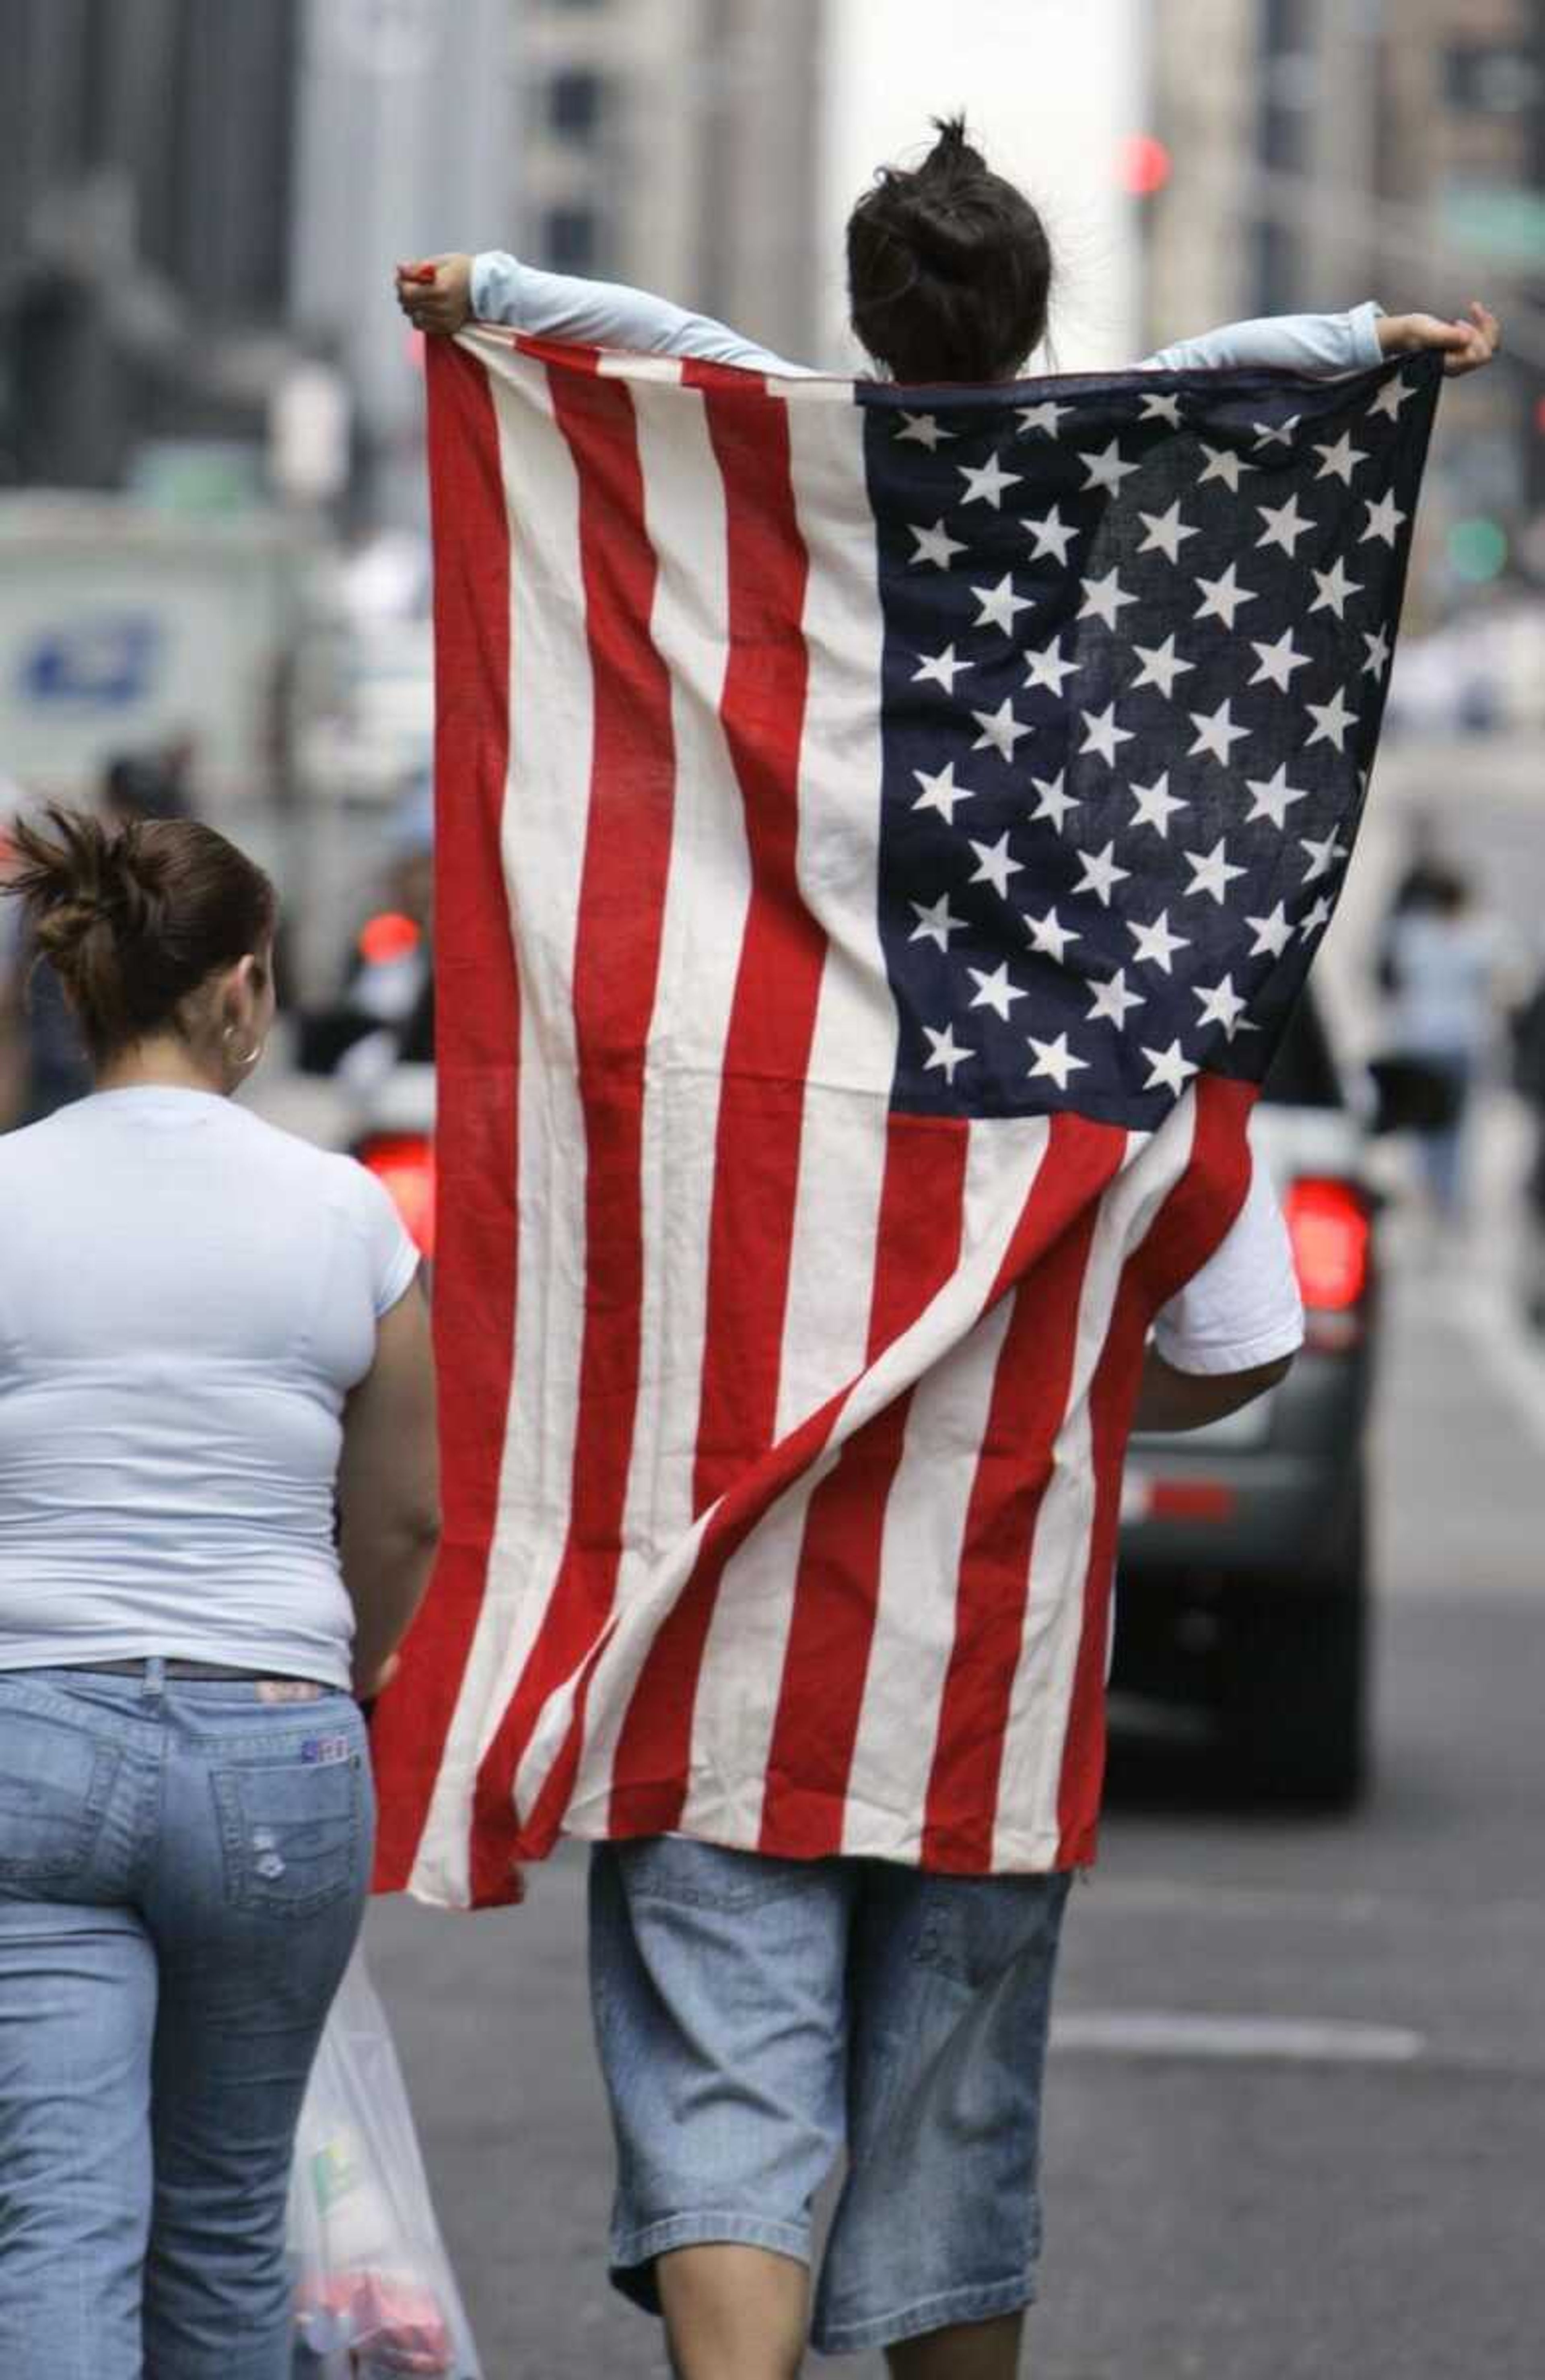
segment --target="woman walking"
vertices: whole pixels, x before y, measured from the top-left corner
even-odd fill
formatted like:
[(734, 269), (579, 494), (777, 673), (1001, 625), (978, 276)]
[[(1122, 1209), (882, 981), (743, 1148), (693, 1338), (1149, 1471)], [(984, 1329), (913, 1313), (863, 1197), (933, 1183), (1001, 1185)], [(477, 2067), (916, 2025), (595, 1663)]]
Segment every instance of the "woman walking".
[(379, 1683), (421, 1594), (437, 1532), (432, 1365), (414, 1251), (382, 1188), (359, 1167), (275, 1130), (233, 1104), (271, 1026), (275, 895), (266, 876), (220, 834), (188, 820), (144, 821), (114, 835), (91, 818), (59, 811), (16, 829), (11, 892), (63, 985), (94, 1071), (91, 1094), (0, 1145), (0, 2370), (27, 2380), (280, 2380), (291, 2368), (284, 2209), (295, 2128), (314, 2049), (357, 1934), (369, 1876), (373, 1810), (364, 1725), (357, 1701)]
[[(598, 1842), (591, 1870), (591, 1966), (598, 2038), (617, 2143), (619, 2176), (611, 2247), (614, 2281), (637, 2302), (664, 2312), (674, 2365), (684, 2380), (786, 2380), (800, 2368), (807, 2336), (833, 2354), (882, 2348), (906, 2380), (1006, 2380), (1016, 2367), (1023, 2310), (1035, 2295), (1040, 2097), (1052, 1970), (1069, 1879), (1066, 1865), (963, 1874), (960, 1855), (772, 1857), (713, 1840), (711, 1828)], [(1044, 335), (1052, 261), (1040, 218), (1022, 193), (991, 171), (953, 121), (917, 171), (886, 170), (855, 209), (847, 232), (854, 329), (884, 375), (907, 383), (1011, 381)], [(1281, 1379), (1302, 1334), (1290, 1250), (1269, 1183), (1259, 1174), (1215, 1255), (1161, 1312), (1135, 1417), (1145, 1427), (1185, 1428), (1225, 1415)], [(782, 375), (804, 371), (728, 330), (640, 292), (536, 272), (508, 255), (445, 256), (399, 271), (397, 297), (410, 322), (452, 334), (473, 313), (543, 338), (687, 357)], [(1382, 316), (1369, 303), (1348, 313), (1236, 325), (1150, 359), (1174, 370), (1259, 364), (1341, 375), (1423, 346), (1444, 349), (1457, 370), (1486, 360), (1497, 328), (1481, 308), (1466, 322)], [(777, 1755), (761, 1740), (716, 1773), (721, 1814), (760, 1808), (765, 1767), (790, 1797), (806, 1791), (832, 1718), (821, 1662), (810, 1660), (780, 1714)], [(1021, 1652), (1018, 1624), (985, 1644), (969, 1692), (973, 1713), (1006, 1705)], [(761, 1616), (736, 1645), (720, 1603), (718, 1659), (760, 1682), (782, 1655), (774, 1621)], [(960, 1581), (920, 1543), (903, 1591), (938, 1631)], [(848, 2164), (810, 2319), (811, 2201), (843, 2150)], [(827, 1545), (810, 1585), (823, 1619), (863, 1590)], [(1056, 1446), (1076, 1496), (1093, 1500), (1092, 1459), (1070, 1431)], [(997, 1770), (984, 1756), (969, 1826), (991, 1838)], [(1029, 1424), (1018, 1440), (992, 1449), (1000, 1479), (1028, 1472)], [(924, 438), (938, 426), (925, 414), (907, 423)], [(1049, 1363), (1027, 1335), (1025, 1363)]]

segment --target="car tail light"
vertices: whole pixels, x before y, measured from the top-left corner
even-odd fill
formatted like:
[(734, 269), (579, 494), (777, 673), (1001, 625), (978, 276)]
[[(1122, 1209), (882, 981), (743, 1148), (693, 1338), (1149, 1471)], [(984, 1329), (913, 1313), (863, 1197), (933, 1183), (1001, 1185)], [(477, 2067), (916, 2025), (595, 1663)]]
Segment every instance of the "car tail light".
[(426, 1257), (433, 1257), (435, 1234), (435, 1166), (432, 1142), (428, 1135), (417, 1134), (382, 1134), (370, 1136), (357, 1147), (356, 1157), (382, 1182), (392, 1197), (412, 1239)]
[(1368, 1288), (1372, 1220), (1367, 1198), (1356, 1184), (1332, 1177), (1300, 1177), (1289, 1187), (1283, 1205), (1301, 1293), (1308, 1308), (1343, 1312), (1357, 1305)]

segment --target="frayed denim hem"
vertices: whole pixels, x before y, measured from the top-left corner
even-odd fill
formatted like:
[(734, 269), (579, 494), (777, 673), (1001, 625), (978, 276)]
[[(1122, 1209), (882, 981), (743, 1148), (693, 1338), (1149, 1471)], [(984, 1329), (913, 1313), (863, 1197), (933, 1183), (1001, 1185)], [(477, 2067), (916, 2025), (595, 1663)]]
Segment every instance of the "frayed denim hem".
[(986, 2321), (1025, 2309), (1036, 2300), (1035, 2277), (1027, 2272), (1014, 2280), (941, 2292), (891, 2313), (858, 2322), (834, 2322), (816, 2317), (809, 2343), (820, 2354), (831, 2356), (846, 2355), (874, 2348), (884, 2348), (949, 2326)]
[(619, 2293), (645, 2311), (658, 2315), (661, 2311), (654, 2261), (668, 2251), (698, 2245), (741, 2245), (767, 2249), (808, 2266), (810, 2260), (809, 2232), (805, 2228), (731, 2212), (704, 2212), (673, 2216), (613, 2239), (611, 2243), (609, 2278)]

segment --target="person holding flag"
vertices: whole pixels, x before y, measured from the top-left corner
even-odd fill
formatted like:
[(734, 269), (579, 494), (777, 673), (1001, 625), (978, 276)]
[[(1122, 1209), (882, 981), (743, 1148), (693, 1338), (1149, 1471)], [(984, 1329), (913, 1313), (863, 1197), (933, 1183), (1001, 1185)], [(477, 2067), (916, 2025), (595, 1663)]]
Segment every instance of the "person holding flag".
[[(1091, 1862), (1100, 1794), (1110, 1583), (1126, 1434), (1221, 1417), (1280, 1379), (1301, 1332), (1285, 1231), (1246, 1135), (1250, 1106), (1338, 892), (1372, 759), (1438, 372), (1478, 369), (1497, 348), (1495, 318), (1351, 313), (1238, 324), (1165, 350), (1139, 371), (1013, 384), (1043, 334), (1053, 265), (1040, 216), (948, 121), (917, 170), (884, 169), (847, 227), (853, 323), (882, 378), (822, 377), (646, 294), (541, 273), (493, 252), (404, 266), (396, 288), (430, 352), (439, 678), (443, 1244), (438, 1285), (447, 1526), (436, 1588), (378, 1717), (384, 1885), (447, 1902), (512, 1898), (515, 1867), (566, 1833), (592, 1840), (591, 1987), (619, 2158), (613, 2278), (664, 2321), (683, 2380), (782, 2380), (804, 2354), (882, 2349), (908, 2380), (1007, 2380), (1036, 2284), (1040, 2099), (1053, 1962), (1070, 1876)], [(810, 2202), (842, 2150), (848, 2167), (809, 2319)]]

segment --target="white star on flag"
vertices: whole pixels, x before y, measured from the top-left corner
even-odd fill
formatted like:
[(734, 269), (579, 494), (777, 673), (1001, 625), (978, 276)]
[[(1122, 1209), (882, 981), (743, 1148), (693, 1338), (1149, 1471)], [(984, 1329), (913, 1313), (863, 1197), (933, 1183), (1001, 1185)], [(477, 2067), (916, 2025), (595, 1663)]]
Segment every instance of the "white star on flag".
[(1017, 417), (1020, 431), (1025, 434), (1034, 431), (1043, 431), (1054, 438), (1057, 434), (1058, 423), (1062, 414), (1073, 410), (1071, 407), (1062, 405), (1047, 400), (1033, 406), (1018, 408)]
[(1198, 1022), (1198, 1028), (1214, 1024), (1222, 1026), (1231, 1045), (1238, 1030), (1254, 1031), (1257, 1027), (1246, 1020), (1247, 1002), (1235, 991), (1231, 975), (1225, 974), (1217, 985), (1210, 988), (1199, 985), (1191, 986), (1193, 993), (1203, 1005)]
[(1345, 602), (1350, 596), (1361, 591), (1361, 582), (1351, 582), (1346, 576), (1343, 560), (1338, 556), (1328, 573), (1311, 569), (1320, 593), (1309, 608), (1311, 613), (1324, 608), (1332, 609), (1339, 621), (1344, 617)]
[(913, 683), (929, 680), (940, 685), (947, 694), (953, 694), (954, 676), (977, 665), (971, 662), (957, 659), (953, 641), (939, 655), (917, 655), (920, 666), (913, 673)]
[(1014, 591), (1012, 573), (1006, 573), (995, 588), (973, 586), (970, 591), (980, 606), (974, 625), (978, 626), (995, 625), (1012, 638), (1014, 631), (1014, 618), (1019, 609), (1033, 608), (1031, 599), (1020, 598)]
[(944, 1072), (948, 1083), (953, 1086), (955, 1068), (962, 1062), (976, 1054), (975, 1050), (956, 1045), (953, 1034), (953, 1025), (948, 1024), (941, 1030), (925, 1026), (921, 1028), (931, 1046), (931, 1053), (924, 1062), (925, 1071), (938, 1067)]
[(1064, 789), (1065, 771), (1062, 771), (1052, 780), (1031, 779), (1040, 798), (1037, 807), (1032, 814), (1032, 822), (1049, 819), (1059, 834), (1063, 829), (1066, 814), (1071, 808), (1081, 806), (1080, 798), (1068, 795)]
[(1247, 781), (1247, 788), (1254, 798), (1254, 804), (1246, 823), (1252, 823), (1267, 817), (1279, 831), (1284, 828), (1286, 809), (1294, 803), (1307, 798), (1307, 792), (1288, 787), (1286, 763), (1281, 763), (1269, 781)]
[(1305, 937), (1327, 925), (1333, 913), (1332, 903), (1324, 895), (1320, 895), (1304, 919), (1300, 929)]
[(1205, 751), (1225, 765), (1229, 764), (1232, 744), (1247, 736), (1253, 731), (1234, 725), (1232, 722), (1231, 698), (1225, 698), (1213, 714), (1188, 713), (1198, 735), (1186, 756), (1193, 757)]
[(947, 825), (953, 825), (955, 805), (960, 801), (975, 797), (974, 789), (955, 785), (953, 761), (935, 773), (915, 769), (912, 773), (923, 790), (911, 806), (914, 810), (936, 809)]
[(1295, 415), (1275, 427), (1259, 421), (1251, 425), (1255, 433), (1258, 452), (1272, 444), (1281, 444), (1287, 448), (1291, 446), (1293, 433), (1299, 424), (1302, 416)]
[(895, 432), (898, 443), (914, 442), (933, 453), (941, 442), (954, 440), (958, 434), (941, 428), (935, 417), (930, 414), (914, 414), (903, 410), (901, 418), (903, 426)]
[(1154, 550), (1162, 551), (1172, 564), (1178, 562), (1180, 542), (1199, 533), (1195, 527), (1184, 524), (1180, 518), (1180, 503), (1177, 498), (1162, 515), (1138, 514), (1147, 533), (1138, 548), (1139, 552)]
[(1114, 765), (1117, 746), (1134, 739), (1134, 732), (1119, 727), (1115, 722), (1115, 706), (1113, 702), (1100, 713), (1085, 710), (1082, 714), (1085, 737), (1080, 753), (1098, 752), (1111, 767)]
[(1183, 1090), (1187, 1080), (1199, 1071), (1197, 1063), (1183, 1057), (1179, 1039), (1174, 1039), (1162, 1052), (1144, 1046), (1141, 1054), (1150, 1062), (1150, 1071), (1143, 1088), (1149, 1090), (1161, 1087), (1170, 1088), (1178, 1096)]
[(1026, 913), (1025, 924), (1034, 948), (1039, 953), (1051, 958), (1059, 965), (1063, 964), (1066, 945), (1081, 938), (1077, 930), (1063, 928), (1052, 906), (1041, 919)]
[(1356, 722), (1357, 714), (1346, 707), (1343, 691), (1339, 687), (1329, 704), (1309, 703), (1306, 706), (1316, 723), (1306, 748), (1310, 748), (1320, 740), (1332, 742), (1338, 753), (1344, 751), (1344, 739), (1347, 729)]
[(1169, 795), (1169, 773), (1166, 770), (1150, 786), (1133, 783), (1128, 789), (1136, 806), (1132, 825), (1133, 830), (1141, 825), (1150, 826), (1167, 841), (1169, 819), (1175, 811), (1191, 807), (1188, 801)]
[(1137, 470), (1138, 466), (1121, 459), (1118, 440), (1113, 439), (1100, 454), (1080, 453), (1077, 459), (1085, 465), (1089, 474), (1080, 493), (1100, 487), (1113, 496), (1119, 494), (1121, 480)]
[(1284, 905), (1279, 902), (1268, 917), (1247, 916), (1245, 923), (1256, 930), (1256, 939), (1249, 953), (1250, 956), (1269, 955), (1280, 959), (1293, 937), (1294, 928), (1287, 922)]
[(1008, 834), (1006, 830), (995, 844), (990, 846), (972, 840), (970, 846), (979, 864), (969, 881), (974, 882), (990, 882), (1001, 897), (1007, 898), (1009, 877), (1023, 870), (1023, 865), (1008, 856)]
[(1146, 1003), (1144, 997), (1127, 991), (1125, 969), (1120, 969), (1105, 982), (1089, 981), (1088, 988), (1094, 995), (1093, 1004), (1087, 1014), (1086, 1021), (1108, 1020), (1119, 1031), (1123, 1029), (1126, 1012)]
[(1321, 466), (1316, 476), (1317, 480), (1334, 475), (1348, 487), (1356, 464), (1368, 458), (1367, 452), (1353, 448), (1350, 431), (1344, 431), (1338, 441), (1329, 445), (1316, 444), (1315, 451), (1322, 459)]
[(1086, 1069), (1089, 1062), (1068, 1051), (1066, 1033), (1062, 1033), (1050, 1042), (1043, 1042), (1029, 1036), (1028, 1045), (1036, 1054), (1034, 1063), (1029, 1070), (1031, 1077), (1047, 1076), (1054, 1081), (1059, 1090), (1065, 1090), (1071, 1072)]
[(1209, 460), (1198, 481), (1198, 487), (1213, 480), (1222, 480), (1234, 493), (1238, 492), (1241, 472), (1252, 472), (1258, 468), (1242, 457), (1233, 448), (1213, 446), (1203, 442), (1202, 451)]
[(1369, 500), (1368, 506), (1368, 524), (1359, 538), (1359, 542), (1366, 542), (1375, 539), (1387, 542), (1393, 549), (1398, 528), (1408, 516), (1396, 508), (1393, 489), (1376, 503)]
[(1140, 420), (1162, 420), (1176, 430), (1181, 427), (1180, 396), (1178, 393), (1163, 394), (1143, 394)]
[(1252, 686), (1270, 680), (1281, 690), (1288, 691), (1292, 671), (1308, 665), (1310, 656), (1297, 651), (1293, 645), (1291, 626), (1273, 644), (1251, 640), (1259, 665), (1247, 683)]
[(979, 988), (968, 1004), (972, 1008), (991, 1007), (1004, 1022), (1008, 1022), (1013, 1002), (1027, 996), (1023, 989), (1013, 984), (1008, 978), (1008, 964), (1006, 960), (990, 973), (968, 966), (967, 971)]
[(1376, 633), (1363, 632), (1369, 649), (1368, 657), (1363, 664), (1362, 674), (1381, 674), (1391, 657), (1392, 649), (1385, 630), (1381, 625)]
[(1237, 583), (1235, 565), (1231, 563), (1220, 577), (1212, 581), (1199, 576), (1195, 583), (1204, 593), (1204, 599), (1194, 616), (1199, 621), (1213, 616), (1219, 618), (1226, 628), (1233, 630), (1235, 613), (1239, 607), (1258, 599), (1253, 591), (1240, 589)]
[(1169, 929), (1166, 910), (1150, 926), (1144, 926), (1134, 920), (1127, 920), (1127, 929), (1133, 936), (1137, 946), (1133, 954), (1133, 964), (1149, 963), (1158, 965), (1166, 975), (1173, 974), (1173, 955), (1177, 951), (1189, 946), (1189, 939), (1174, 935)]
[(979, 501), (985, 501), (995, 510), (1001, 509), (1003, 490), (1018, 482), (1023, 475), (1004, 471), (998, 456), (993, 455), (982, 468), (956, 466), (968, 485), (959, 500), (962, 506)]
[(1297, 540), (1317, 525), (1312, 520), (1300, 514), (1296, 494), (1290, 494), (1286, 504), (1277, 508), (1257, 506), (1258, 514), (1268, 526), (1256, 541), (1257, 550), (1275, 544), (1291, 559), (1296, 558), (1296, 544)]
[(1330, 874), (1337, 860), (1345, 858), (1348, 855), (1334, 831), (1321, 841), (1300, 837), (1300, 846), (1309, 856), (1309, 865), (1304, 879), (1305, 887)]
[(993, 748), (1004, 759), (1013, 761), (1016, 741), (1031, 731), (1028, 725), (1018, 722), (1013, 711), (1011, 700), (1006, 698), (995, 712), (972, 711), (971, 715), (982, 731), (973, 745), (973, 749)]
[(1033, 559), (1053, 554), (1059, 565), (1066, 564), (1068, 548), (1075, 538), (1081, 533), (1077, 527), (1068, 527), (1063, 523), (1059, 508), (1053, 505), (1044, 516), (1023, 516), (1021, 525), (1034, 536)]
[(1066, 661), (1061, 658), (1058, 648), (1054, 645), (1042, 650), (1026, 650), (1023, 656), (1027, 668), (1026, 686), (1042, 686), (1060, 698), (1064, 679), (1078, 671), (1081, 665), (1077, 661)]
[(962, 929), (967, 921), (953, 916), (949, 909), (947, 894), (943, 894), (931, 905), (913, 901), (909, 904), (918, 920), (909, 939), (913, 941), (925, 939), (934, 941), (940, 950), (947, 953), (949, 933)]
[(1173, 698), (1174, 680), (1179, 674), (1189, 673), (1197, 665), (1175, 655), (1174, 638), (1172, 633), (1160, 647), (1149, 649), (1134, 643), (1133, 650), (1141, 662), (1142, 666), (1129, 691), (1150, 685), (1156, 686), (1167, 699)]
[(1137, 601), (1137, 598), (1121, 589), (1116, 568), (1098, 579), (1085, 579), (1080, 582), (1084, 598), (1077, 618), (1100, 617), (1113, 630), (1116, 629), (1118, 610)]
[(1105, 908), (1109, 906), (1115, 883), (1128, 878), (1131, 872), (1115, 864), (1113, 857), (1114, 845), (1113, 840), (1098, 854), (1082, 853), (1078, 855), (1083, 875), (1073, 889), (1075, 894), (1092, 892)]
[(1193, 869), (1193, 880), (1186, 889), (1186, 897), (1208, 894), (1221, 906), (1226, 902), (1228, 883), (1247, 873), (1247, 869), (1227, 862), (1224, 838), (1220, 837), (1210, 853), (1204, 855), (1190, 851), (1185, 852), (1185, 857)]
[(965, 543), (949, 538), (943, 517), (931, 528), (908, 524), (909, 531), (917, 541), (917, 550), (909, 561), (913, 565), (929, 561), (939, 568), (948, 570), (952, 555), (967, 550)]
[(1400, 375), (1396, 374), (1385, 382), (1371, 402), (1368, 409), (1368, 418), (1381, 414), (1393, 422), (1397, 418), (1401, 407), (1414, 392)]

